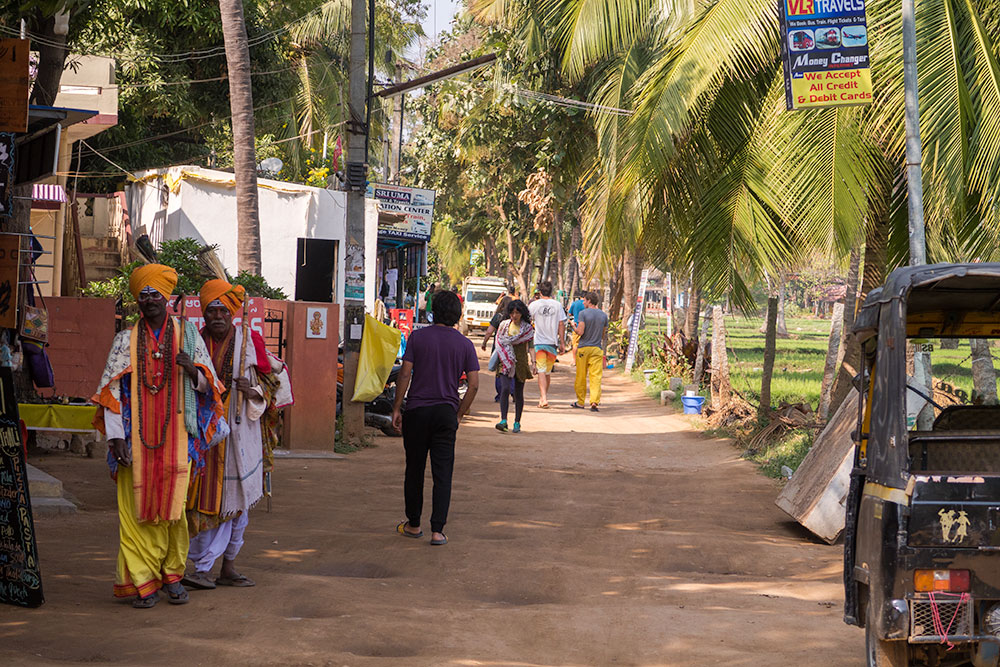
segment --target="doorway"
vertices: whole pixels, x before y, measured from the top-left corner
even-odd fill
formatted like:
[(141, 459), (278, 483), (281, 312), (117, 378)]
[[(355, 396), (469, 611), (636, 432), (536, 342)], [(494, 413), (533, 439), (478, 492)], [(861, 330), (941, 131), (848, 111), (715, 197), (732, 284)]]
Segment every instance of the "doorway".
[(298, 238), (297, 243), (296, 277), (295, 284), (295, 300), (332, 303), (336, 292), (336, 265), (338, 244), (336, 240), (305, 238)]

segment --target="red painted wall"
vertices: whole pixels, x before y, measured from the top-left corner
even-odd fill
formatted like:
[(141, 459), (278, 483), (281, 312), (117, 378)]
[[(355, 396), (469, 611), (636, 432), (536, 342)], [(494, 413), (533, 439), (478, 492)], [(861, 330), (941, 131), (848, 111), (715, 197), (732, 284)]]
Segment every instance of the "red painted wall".
[[(286, 350), (284, 359), (288, 365), (296, 403), (286, 411), (283, 444), (288, 450), (321, 449), (333, 451), (336, 421), (337, 355), (339, 340), (339, 316), (340, 308), (338, 304), (285, 301)], [(307, 339), (307, 310), (310, 306), (327, 308), (327, 339)]]
[(113, 299), (97, 298), (49, 297), (44, 300), (49, 316), (49, 345), (47, 349), (55, 379), (55, 388), (39, 390), (41, 394), (48, 396), (55, 394), (63, 396), (89, 398), (94, 394), (98, 386), (115, 333), (115, 304)]

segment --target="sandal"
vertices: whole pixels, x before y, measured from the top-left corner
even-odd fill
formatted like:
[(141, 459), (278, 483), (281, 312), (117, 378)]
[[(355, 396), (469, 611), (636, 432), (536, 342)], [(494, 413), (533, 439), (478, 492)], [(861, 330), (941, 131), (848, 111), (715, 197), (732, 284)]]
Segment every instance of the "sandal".
[(241, 587), (251, 587), (255, 586), (255, 582), (242, 574), (237, 574), (232, 577), (219, 577), (215, 580), (215, 584), (224, 586)]
[(599, 412), (599, 409), (597, 404), (591, 404), (590, 409), (591, 412)]
[(447, 536), (442, 533), (443, 539), (437, 540), (439, 539), (431, 539), (430, 542), (431, 545), (436, 546), (446, 545), (448, 542)]
[(421, 530), (417, 533), (413, 533), (405, 530), (405, 528), (408, 524), (408, 520), (404, 520), (398, 524), (396, 529), (398, 533), (406, 537), (413, 538), (421, 538), (423, 535), (423, 531)]
[(216, 588), (216, 582), (209, 577), (208, 573), (200, 572), (196, 572), (192, 574), (187, 574), (182, 578), (181, 583), (184, 586), (201, 590), (210, 590)]
[(547, 402), (543, 404), (542, 402), (538, 403), (538, 407), (544, 409), (549, 409), (550, 406), (549, 405)]
[(170, 584), (165, 585), (163, 589), (167, 594), (168, 597), (167, 602), (173, 605), (179, 605), (189, 603), (189, 595), (186, 589), (182, 586), (180, 582), (175, 582)]
[(132, 603), (133, 608), (140, 609), (146, 609), (154, 607), (159, 602), (159, 595), (157, 592), (153, 592), (152, 594), (146, 597), (139, 597), (138, 595)]
[(585, 409), (583, 405), (582, 405), (577, 402), (573, 402), (571, 405), (572, 408), (583, 409)]

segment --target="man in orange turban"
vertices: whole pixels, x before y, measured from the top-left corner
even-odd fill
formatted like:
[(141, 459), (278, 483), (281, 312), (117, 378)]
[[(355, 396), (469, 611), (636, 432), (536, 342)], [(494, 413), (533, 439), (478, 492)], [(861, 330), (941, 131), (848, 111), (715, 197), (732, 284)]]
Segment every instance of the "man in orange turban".
[(156, 604), (162, 587), (173, 605), (188, 602), (188, 595), (181, 583), (189, 544), (185, 507), (189, 481), (204, 465), (205, 455), (228, 431), (220, 398), (221, 386), (202, 338), (193, 324), (170, 317), (166, 302), (177, 282), (177, 273), (170, 267), (154, 264), (135, 268), (129, 282), (142, 316), (134, 327), (116, 335), (94, 402), (99, 405), (94, 426), (105, 433), (109, 444), (108, 463), (116, 483), (120, 526), (120, 546), (114, 592), (117, 597), (134, 597), (133, 607), (150, 608)]
[(238, 285), (234, 286), (222, 279), (215, 279), (205, 282), (200, 291), (200, 299), (203, 313), (217, 302), (228, 310), (231, 316), (235, 315), (242, 307), (246, 296), (244, 287)]
[[(231, 429), (229, 436), (208, 454), (204, 474), (191, 485), (187, 507), (188, 527), (191, 538), (188, 556), (194, 565), (194, 572), (184, 575), (183, 584), (196, 589), (214, 589), (218, 585), (247, 587), (255, 585), (253, 581), (236, 570), (235, 560), (243, 544), (250, 509), (264, 496), (264, 450), (261, 418), (268, 405), (257, 373), (271, 371), (262, 339), (257, 345), (257, 334), (250, 332), (254, 345), (244, 341), (244, 334), (250, 330), (234, 326), (233, 318), (241, 309), (246, 296), (243, 286), (234, 286), (223, 279), (209, 280), (199, 292), (206, 325), (201, 333), (224, 388), (222, 395), (226, 417)], [(219, 577), (213, 578), (210, 573), (220, 556), (223, 560)], [(268, 370), (258, 372), (258, 366)]]
[(134, 269), (130, 277), (129, 284), (130, 291), (135, 299), (139, 301), (139, 296), (144, 290), (157, 292), (165, 299), (169, 299), (178, 281), (178, 273), (171, 267), (160, 264), (148, 264)]

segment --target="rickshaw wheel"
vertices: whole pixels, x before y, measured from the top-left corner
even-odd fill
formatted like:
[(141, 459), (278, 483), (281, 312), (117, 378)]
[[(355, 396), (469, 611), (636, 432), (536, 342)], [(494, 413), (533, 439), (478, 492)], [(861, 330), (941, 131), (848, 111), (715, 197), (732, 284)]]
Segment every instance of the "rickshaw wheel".
[(910, 651), (909, 644), (905, 641), (887, 641), (879, 639), (872, 628), (872, 613), (868, 613), (865, 626), (866, 634), (866, 650), (868, 667), (907, 667), (911, 664), (909, 659)]

